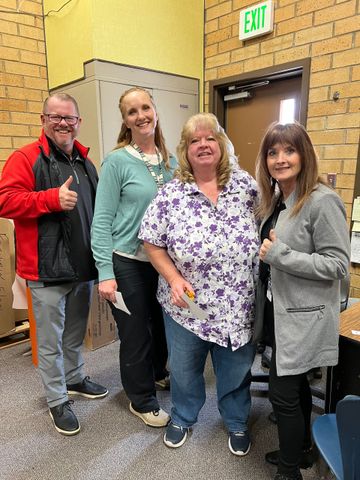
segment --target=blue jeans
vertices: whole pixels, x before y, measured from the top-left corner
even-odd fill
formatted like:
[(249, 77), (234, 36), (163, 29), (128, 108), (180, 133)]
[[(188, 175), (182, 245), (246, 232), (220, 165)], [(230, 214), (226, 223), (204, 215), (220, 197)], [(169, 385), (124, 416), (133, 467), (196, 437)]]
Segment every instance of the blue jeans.
[(250, 389), (251, 377), (250, 370), (254, 359), (255, 349), (253, 345), (247, 344), (233, 352), (230, 344), (225, 348), (214, 343), (203, 340), (177, 323), (164, 310), (165, 327), (168, 345), (172, 404), (171, 417), (173, 422), (180, 426), (189, 427), (195, 423), (206, 398), (204, 372), (205, 364), (208, 353), (210, 352), (216, 379), (218, 407), (223, 420), (229, 432), (247, 431), (247, 423), (251, 404)]

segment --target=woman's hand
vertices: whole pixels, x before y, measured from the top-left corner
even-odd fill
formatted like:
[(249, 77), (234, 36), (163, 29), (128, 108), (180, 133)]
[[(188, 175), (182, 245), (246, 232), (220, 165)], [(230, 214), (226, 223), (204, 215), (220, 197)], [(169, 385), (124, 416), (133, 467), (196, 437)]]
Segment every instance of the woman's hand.
[(265, 261), (265, 258), (267, 254), (271, 248), (277, 237), (276, 238), (275, 230), (273, 229), (271, 229), (269, 233), (269, 239), (264, 239), (264, 240), (260, 248), (259, 256), (262, 261)]
[(181, 298), (185, 291), (192, 292), (193, 292), (193, 289), (191, 285), (180, 276), (171, 282), (170, 281), (171, 293), (171, 300), (173, 304), (181, 308), (188, 308), (188, 304)]
[(100, 297), (111, 302), (116, 302), (115, 292), (117, 291), (117, 283), (115, 279), (108, 279), (110, 280), (106, 280), (99, 282), (98, 288)]

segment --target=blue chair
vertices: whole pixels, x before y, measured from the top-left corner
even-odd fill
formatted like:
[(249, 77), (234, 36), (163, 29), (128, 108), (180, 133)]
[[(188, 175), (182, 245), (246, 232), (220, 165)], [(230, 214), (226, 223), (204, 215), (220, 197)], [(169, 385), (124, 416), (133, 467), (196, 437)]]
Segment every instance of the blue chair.
[(313, 438), (321, 455), (330, 469), (335, 475), (337, 480), (360, 480), (360, 396), (348, 395), (338, 402), (335, 414), (327, 414), (317, 417), (314, 422), (312, 428)]

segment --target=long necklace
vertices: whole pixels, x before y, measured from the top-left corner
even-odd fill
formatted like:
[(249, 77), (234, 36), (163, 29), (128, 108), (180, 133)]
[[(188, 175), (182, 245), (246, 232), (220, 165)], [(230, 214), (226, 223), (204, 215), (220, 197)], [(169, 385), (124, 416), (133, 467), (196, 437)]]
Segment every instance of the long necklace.
[(156, 174), (153, 167), (145, 154), (139, 146), (133, 141), (130, 144), (140, 155), (148, 170), (155, 182), (158, 188), (161, 188), (164, 184), (164, 179), (162, 170), (161, 165), (161, 161), (159, 152), (156, 146), (156, 150), (157, 160), (158, 160), (159, 174)]

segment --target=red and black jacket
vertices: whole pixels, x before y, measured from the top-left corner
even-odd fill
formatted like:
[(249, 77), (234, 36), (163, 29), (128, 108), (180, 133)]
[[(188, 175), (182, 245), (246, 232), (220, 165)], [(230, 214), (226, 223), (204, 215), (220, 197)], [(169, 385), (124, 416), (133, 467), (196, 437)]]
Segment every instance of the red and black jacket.
[[(0, 184), (0, 216), (14, 220), (16, 236), (16, 270), (19, 276), (28, 280), (50, 282), (74, 281), (78, 278), (70, 259), (70, 244), (71, 224), (67, 213), (61, 209), (59, 198), (59, 189), (66, 179), (62, 178), (58, 163), (49, 146), (46, 136), (43, 131), (38, 141), (27, 145), (16, 151), (9, 157), (3, 169)], [(85, 162), (86, 173), (95, 190), (98, 178), (95, 166), (87, 157), (89, 149), (75, 141), (74, 145)]]

